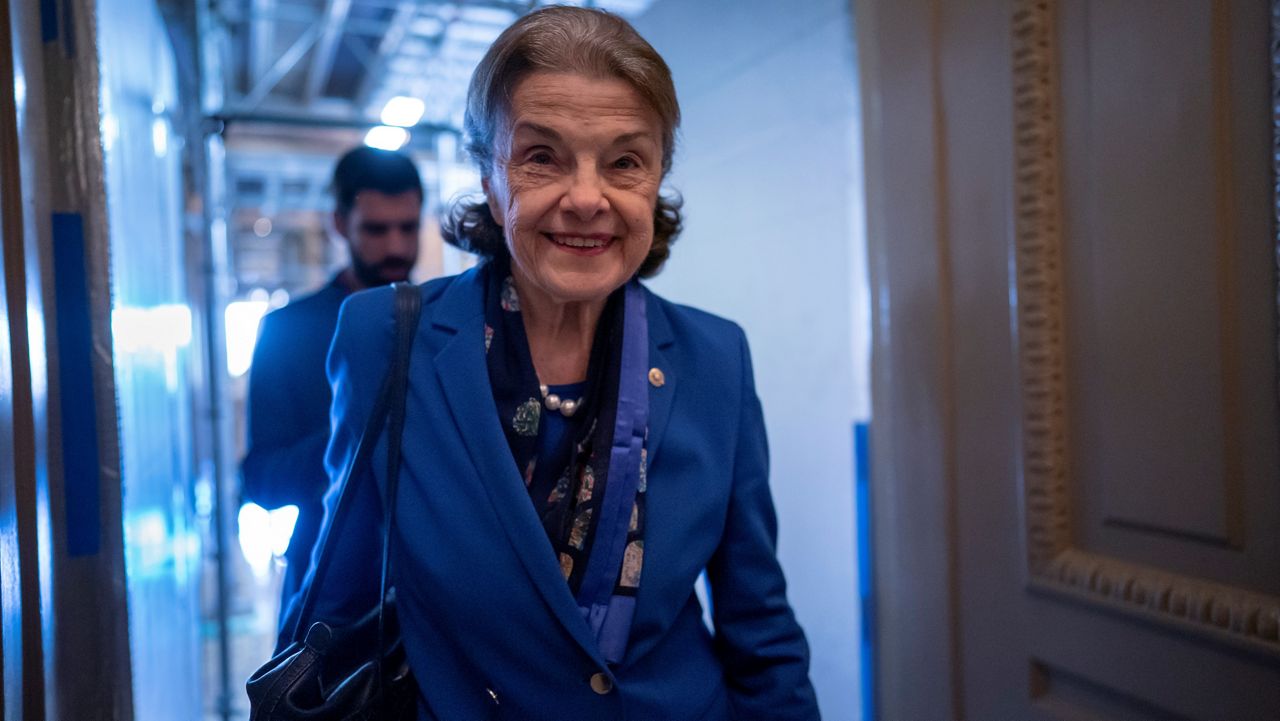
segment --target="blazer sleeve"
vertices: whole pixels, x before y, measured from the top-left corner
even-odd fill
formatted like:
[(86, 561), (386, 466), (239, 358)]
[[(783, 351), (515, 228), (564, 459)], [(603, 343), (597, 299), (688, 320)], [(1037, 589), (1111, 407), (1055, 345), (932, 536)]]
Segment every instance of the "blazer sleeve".
[[(383, 511), (379, 487), (370, 466), (353, 469), (345, 482), (351, 486), (342, 523), (331, 529), (336, 505), (343, 491), (342, 479), (354, 460), (359, 442), (391, 359), (394, 325), (394, 308), (390, 289), (382, 288), (353, 295), (342, 305), (326, 368), (333, 393), (330, 439), (324, 461), (331, 485), (324, 499), (325, 514), (320, 538), (333, 533), (327, 570), (316, 591), (316, 603), (306, 625), (320, 620), (333, 625), (346, 625), (360, 618), (377, 604), (380, 578)], [(277, 651), (287, 645), (304, 597), (315, 581), (323, 544), (317, 542), (307, 576), (299, 593), (295, 594), (282, 628)], [(385, 443), (380, 439), (370, 465), (376, 467), (385, 457)]]
[(755, 389), (749, 350), (740, 329), (742, 374), (739, 428), (726, 526), (719, 546), (707, 567), (710, 584), (716, 648), (722, 662), (736, 718), (766, 720), (811, 720), (820, 718), (815, 696), (808, 674), (810, 650), (786, 598), (784, 577), (776, 553), (776, 516), (768, 482), (768, 449), (762, 410)]
[(244, 495), (247, 499), (269, 509), (291, 504), (301, 505), (318, 500), (325, 490), (325, 475), (322, 460), (328, 437), (327, 429), (310, 432), (298, 432), (315, 425), (299, 419), (293, 399), (298, 387), (293, 381), (298, 361), (290, 328), (276, 314), (265, 316), (255, 351), (249, 383), (248, 422), (249, 450), (241, 465)]

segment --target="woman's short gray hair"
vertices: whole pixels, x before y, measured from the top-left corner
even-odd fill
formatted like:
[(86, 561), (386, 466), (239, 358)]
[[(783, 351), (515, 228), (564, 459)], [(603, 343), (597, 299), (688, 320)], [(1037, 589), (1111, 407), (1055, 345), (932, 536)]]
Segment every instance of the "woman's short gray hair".
[[(493, 172), (495, 138), (508, 114), (516, 85), (534, 71), (571, 72), (600, 77), (615, 77), (628, 82), (657, 114), (662, 126), (663, 176), (671, 167), (680, 114), (670, 70), (659, 54), (623, 19), (607, 11), (567, 6), (550, 6), (525, 15), (505, 30), (493, 43), (473, 73), (468, 92), (464, 123), (467, 136), (466, 148), (486, 180)], [(457, 202), (443, 223), (444, 240), (460, 248), (488, 257), (507, 252), (503, 235), (486, 202)], [(681, 199), (660, 197), (655, 209), (653, 246), (638, 270), (641, 277), (655, 276), (669, 255), (669, 247), (682, 228)]]

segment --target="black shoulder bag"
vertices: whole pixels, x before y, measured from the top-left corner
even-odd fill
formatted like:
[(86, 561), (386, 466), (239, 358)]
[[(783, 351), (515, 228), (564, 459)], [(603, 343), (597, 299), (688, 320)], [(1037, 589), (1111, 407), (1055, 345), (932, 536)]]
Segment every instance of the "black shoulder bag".
[[(409, 362), (421, 304), (420, 291), (409, 283), (396, 283), (395, 352), (365, 429), (357, 444), (354, 460), (344, 473), (341, 494), (318, 542), (321, 550), (291, 635), (293, 642), (256, 671), (246, 684), (250, 703), (250, 721), (395, 721), (416, 719), (417, 690), (404, 653), (395, 610), (394, 589), (388, 589), (389, 545), (394, 521)], [(334, 628), (320, 621), (311, 624), (303, 640), (298, 638), (314, 607), (317, 589), (323, 585), (338, 534), (349, 513), (352, 478), (370, 465), (370, 457), (385, 424), (388, 431), (387, 467), (379, 605), (350, 626)]]

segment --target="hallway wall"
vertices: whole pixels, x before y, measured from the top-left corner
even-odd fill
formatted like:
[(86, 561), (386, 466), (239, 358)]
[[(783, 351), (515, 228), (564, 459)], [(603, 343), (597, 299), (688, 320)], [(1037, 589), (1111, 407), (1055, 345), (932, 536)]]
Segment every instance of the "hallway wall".
[(867, 344), (870, 326), (863, 229), (859, 116), (852, 19), (844, 0), (774, 3), (761, 0), (659, 0), (634, 24), (671, 65), (683, 113), (682, 133), (669, 185), (685, 197), (686, 230), (673, 248), (671, 262), (651, 286), (666, 297), (726, 316), (743, 325), (751, 342), (757, 386), (765, 411), (772, 455), (772, 485), (780, 523), (779, 553), (788, 574), (789, 595), (812, 648), (812, 674), (825, 719), (859, 719), (859, 610), (855, 561), (853, 423), (868, 419)]
[(185, 116), (198, 110), (179, 105), (176, 58), (157, 6), (130, 0), (97, 0), (103, 149), (111, 270), (112, 345), (120, 444), (130, 643), (134, 683), (133, 706), (135, 721), (161, 721), (188, 717), (201, 706), (200, 609), (202, 543), (196, 508), (197, 487), (211, 482), (199, 477), (195, 447), (192, 376), (197, 372), (200, 350), (184, 270), (182, 128)]
[[(13, 638), (5, 631), (5, 718), (46, 719), (134, 718), (128, 638), (115, 385), (111, 362), (110, 270), (102, 145), (95, 4), (8, 2), (0, 31), (12, 36), (14, 114), (0, 116), (0, 127), (15, 130), (17, 173), (9, 165), (9, 192), (20, 191), (21, 205), (6, 204), (4, 221), (10, 230), (21, 223), (21, 232), (6, 235), (6, 281), (11, 341), (25, 349), (24, 368), (11, 379), (22, 411), (15, 410), (17, 485), (14, 496), (22, 591), (21, 666), (10, 665)], [(12, 564), (5, 571), (6, 583), (12, 583)], [(13, 693), (21, 687), (21, 710)]]

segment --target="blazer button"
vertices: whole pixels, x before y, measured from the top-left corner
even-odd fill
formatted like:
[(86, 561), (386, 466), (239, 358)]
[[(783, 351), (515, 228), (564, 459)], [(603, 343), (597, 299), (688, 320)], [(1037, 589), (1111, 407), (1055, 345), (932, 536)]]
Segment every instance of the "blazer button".
[(665, 383), (665, 376), (662, 370), (656, 367), (650, 369), (648, 376), (648, 379), (652, 386), (657, 387), (662, 387)]
[(590, 679), (590, 685), (593, 691), (600, 695), (608, 695), (613, 689), (613, 682), (605, 673), (599, 672), (592, 675)]

